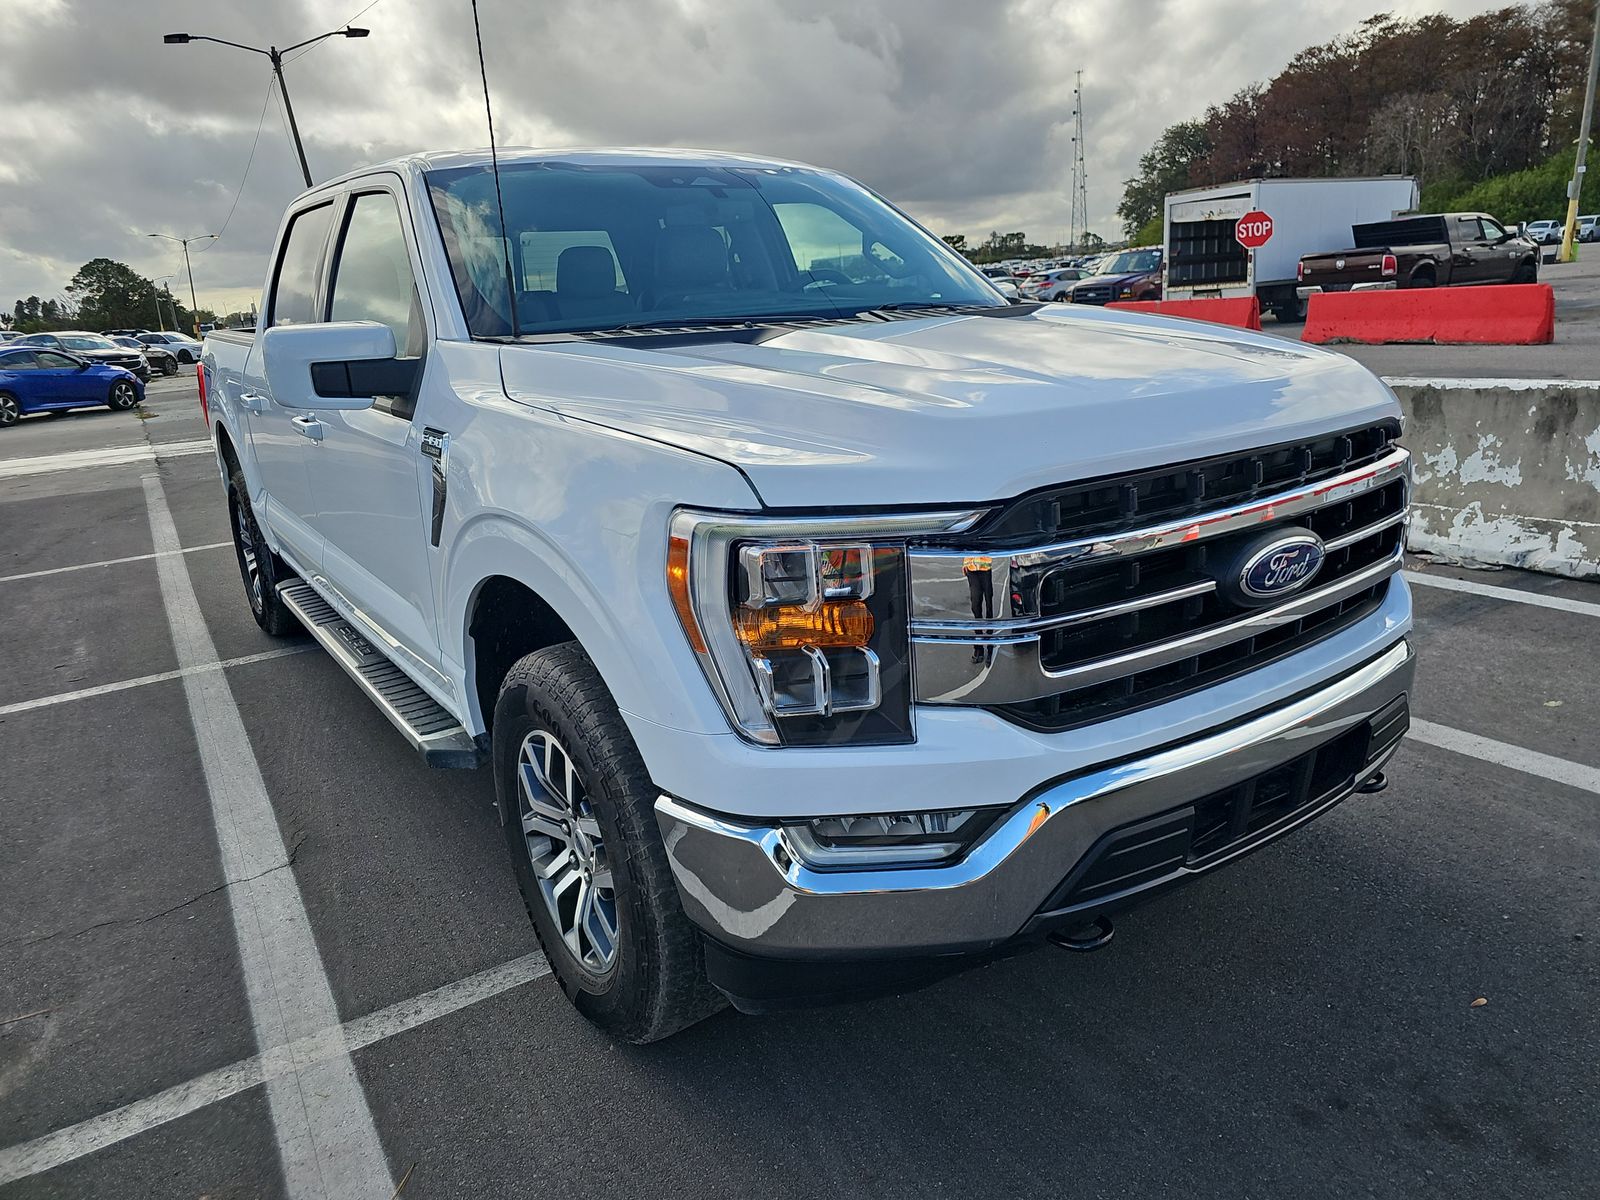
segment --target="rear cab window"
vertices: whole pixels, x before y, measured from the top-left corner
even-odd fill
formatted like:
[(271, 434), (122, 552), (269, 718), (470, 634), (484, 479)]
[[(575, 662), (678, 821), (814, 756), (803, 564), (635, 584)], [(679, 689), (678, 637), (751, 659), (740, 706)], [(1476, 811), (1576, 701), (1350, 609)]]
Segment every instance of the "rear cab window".
[(315, 306), (318, 271), (327, 242), (333, 208), (332, 201), (298, 212), (289, 224), (274, 277), (269, 309), (268, 325), (312, 323), (317, 319)]

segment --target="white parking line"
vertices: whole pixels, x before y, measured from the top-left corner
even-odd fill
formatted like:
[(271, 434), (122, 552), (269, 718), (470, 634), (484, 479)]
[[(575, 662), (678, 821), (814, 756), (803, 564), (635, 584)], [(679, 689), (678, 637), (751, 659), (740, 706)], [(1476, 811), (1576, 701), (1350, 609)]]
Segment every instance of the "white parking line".
[[(342, 1038), (338, 1011), (276, 817), (226, 675), (216, 670), (186, 674), (182, 678), (214, 820), (257, 1047), (264, 1059), (285, 1063), (285, 1071), (266, 1073), (267, 1097), (288, 1196), (293, 1200), (391, 1200), (394, 1184), (363, 1088)], [(159, 477), (147, 474), (143, 481), (161, 592), (180, 669), (215, 662), (217, 656), (182, 555), (159, 553), (181, 548)], [(330, 1031), (327, 1054), (311, 1055), (303, 1051), (306, 1039)]]
[(1445, 590), (1453, 591), (1591, 616), (1600, 616), (1600, 604), (1521, 590), (1501, 587), (1448, 577), (1434, 576), (1408, 570), (1401, 573), (1408, 583)]
[[(150, 553), (107, 560), (102, 560), (63, 567), (21, 573), (0, 577), (0, 584), (39, 578), (85, 570), (151, 560), (158, 556), (154, 553)], [(160, 552), (166, 554), (188, 554), (231, 546), (231, 541), (217, 542), (182, 548), (178, 550)]]
[(69, 470), (146, 463), (168, 458), (213, 452), (213, 445), (207, 438), (167, 443), (149, 443), (128, 447), (66, 452), (50, 455), (0, 460), (0, 479), (52, 473)]
[(41, 697), (0, 706), (0, 717), (39, 709), (187, 677), (191, 675), (261, 662), (307, 652), (319, 647), (308, 642), (230, 659), (201, 663), (183, 668)]
[(544, 957), (534, 953), (326, 1030), (300, 1038), (295, 1043), (218, 1068), (146, 1098), (16, 1146), (0, 1150), (0, 1186), (51, 1170), (299, 1069), (296, 1064), (308, 1064), (338, 1058), (470, 1006), (550, 973)]
[(1600, 769), (1581, 764), (1428, 721), (1412, 719), (1408, 736), (1418, 741), (1482, 761), (1510, 768), (1600, 796)]

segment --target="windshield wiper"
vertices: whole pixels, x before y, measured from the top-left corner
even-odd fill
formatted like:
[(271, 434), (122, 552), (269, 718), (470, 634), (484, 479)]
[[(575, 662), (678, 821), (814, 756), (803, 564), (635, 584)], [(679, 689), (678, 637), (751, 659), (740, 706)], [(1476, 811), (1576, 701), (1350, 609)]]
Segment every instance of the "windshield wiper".
[(966, 302), (960, 303), (949, 302), (903, 301), (885, 303), (858, 310), (852, 315), (856, 317), (882, 315), (915, 311), (957, 313), (1003, 307), (1005, 305), (992, 305)]

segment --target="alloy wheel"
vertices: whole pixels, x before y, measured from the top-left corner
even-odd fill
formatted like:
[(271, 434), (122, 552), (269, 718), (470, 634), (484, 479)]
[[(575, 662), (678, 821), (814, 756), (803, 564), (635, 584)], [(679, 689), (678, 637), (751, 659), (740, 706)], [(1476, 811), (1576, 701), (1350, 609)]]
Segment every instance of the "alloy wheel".
[(133, 386), (125, 381), (120, 381), (113, 386), (112, 393), (112, 403), (120, 409), (127, 409), (133, 407), (137, 398)]
[(263, 604), (263, 584), (252, 519), (242, 498), (235, 498), (235, 523), (237, 544), (248, 595), (253, 610), (260, 612)]
[(20, 419), (20, 409), (17, 400), (9, 395), (0, 395), (0, 426), (7, 426), (15, 424)]
[(603, 836), (575, 762), (553, 734), (536, 728), (523, 740), (518, 759), (519, 814), (530, 863), (552, 920), (573, 957), (587, 970), (599, 976), (609, 973), (617, 961), (618, 923), (613, 874)]

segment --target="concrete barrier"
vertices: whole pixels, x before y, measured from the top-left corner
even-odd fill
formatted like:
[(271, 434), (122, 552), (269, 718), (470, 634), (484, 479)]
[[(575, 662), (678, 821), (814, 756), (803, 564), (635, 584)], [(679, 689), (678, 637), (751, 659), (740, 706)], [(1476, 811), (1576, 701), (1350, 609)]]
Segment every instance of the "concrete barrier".
[(1309, 343), (1333, 343), (1542, 344), (1554, 341), (1554, 292), (1548, 283), (1488, 286), (1331, 293), (1317, 293), (1310, 295), (1302, 340)]
[(1404, 442), (1414, 456), (1416, 482), (1407, 548), (1453, 561), (1517, 567), (1574, 577), (1600, 577), (1600, 381), (1389, 378), (1408, 416)]
[(1113, 309), (1153, 313), (1204, 321), (1257, 331), (1261, 330), (1259, 301), (1255, 296), (1239, 298), (1213, 298), (1151, 301), (1126, 301), (1109, 303), (1106, 307)]

